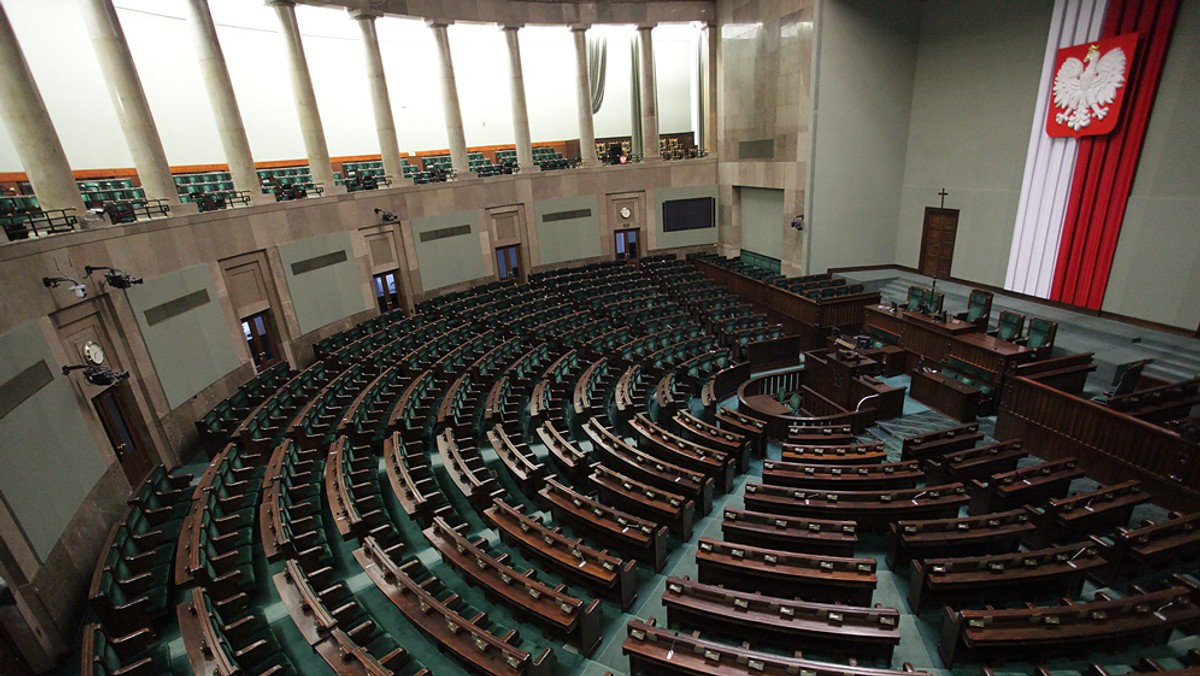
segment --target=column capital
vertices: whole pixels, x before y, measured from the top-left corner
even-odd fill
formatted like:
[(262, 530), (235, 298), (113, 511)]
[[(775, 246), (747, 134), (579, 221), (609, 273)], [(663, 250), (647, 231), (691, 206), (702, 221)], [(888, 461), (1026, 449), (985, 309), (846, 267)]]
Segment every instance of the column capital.
[(281, 5), (288, 6), (294, 6), (296, 4), (294, 0), (264, 0), (264, 4), (270, 6), (277, 6)]
[(650, 31), (654, 29), (657, 25), (656, 23), (645, 23), (637, 25), (637, 31), (639, 32), (646, 31)]
[(347, 12), (351, 19), (358, 20), (372, 20), (385, 16), (382, 12), (366, 9), (347, 9)]
[(425, 22), (426, 26), (434, 29), (441, 28), (445, 28), (454, 23), (452, 20), (436, 19), (438, 20), (431, 19), (427, 19)]
[(503, 31), (516, 31), (524, 27), (526, 25), (522, 23), (505, 23), (500, 25), (500, 29)]
[(575, 24), (571, 24), (568, 28), (573, 32), (585, 32), (591, 27), (590, 24), (582, 23), (577, 23)]

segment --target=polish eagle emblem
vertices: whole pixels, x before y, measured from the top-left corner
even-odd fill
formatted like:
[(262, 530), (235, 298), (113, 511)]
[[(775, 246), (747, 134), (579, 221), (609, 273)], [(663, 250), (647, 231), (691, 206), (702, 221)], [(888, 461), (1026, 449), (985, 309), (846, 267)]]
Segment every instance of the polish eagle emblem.
[(1108, 107), (1114, 100), (1118, 89), (1125, 84), (1126, 55), (1121, 48), (1114, 48), (1101, 55), (1098, 46), (1092, 45), (1083, 61), (1073, 57), (1068, 58), (1059, 69), (1054, 82), (1054, 95), (1055, 107), (1066, 109), (1056, 114), (1056, 122), (1066, 125), (1077, 131), (1091, 124), (1092, 118), (1103, 120), (1109, 111)]
[(1052, 105), (1048, 117), (1047, 131), (1053, 136), (1071, 136), (1075, 137), (1108, 133), (1114, 128), (1125, 90), (1132, 56), (1136, 47), (1136, 33), (1060, 50), (1052, 86)]

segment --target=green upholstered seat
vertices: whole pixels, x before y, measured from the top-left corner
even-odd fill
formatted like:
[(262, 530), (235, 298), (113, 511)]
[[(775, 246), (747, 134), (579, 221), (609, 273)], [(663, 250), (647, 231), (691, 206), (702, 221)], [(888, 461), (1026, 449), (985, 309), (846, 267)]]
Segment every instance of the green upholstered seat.
[(993, 295), (989, 292), (976, 289), (971, 292), (968, 301), (968, 307), (966, 311), (955, 315), (957, 319), (970, 323), (986, 325), (990, 314), (992, 303)]
[(121, 525), (118, 529), (113, 542), (112, 548), (117, 551), (128, 566), (133, 570), (140, 571), (159, 564), (172, 562), (174, 548), (174, 542), (168, 542), (157, 546), (141, 547), (130, 537), (125, 526)]
[(919, 309), (923, 301), (923, 291), (920, 287), (910, 286), (908, 290), (908, 294), (905, 306), (907, 310), (915, 311)]
[(88, 653), (82, 656), (85, 667), (81, 671), (81, 676), (154, 676), (171, 674), (169, 649), (165, 643), (153, 644), (153, 635), (146, 629), (110, 639), (106, 630), (97, 623), (85, 626), (85, 648), (90, 646)]
[(989, 333), (1003, 340), (1014, 341), (1020, 337), (1024, 327), (1024, 315), (1006, 310), (1001, 310), (997, 329)]
[(1034, 317), (1030, 319), (1028, 334), (1018, 342), (1030, 348), (1035, 349), (1051, 347), (1053, 343), (1057, 327), (1057, 323), (1041, 318)]
[(156, 586), (147, 586), (144, 590), (140, 590), (140, 582), (129, 586), (139, 588), (140, 593), (135, 593), (121, 584), (111, 570), (105, 569), (101, 574), (100, 585), (91, 599), (93, 608), (105, 626), (119, 632), (129, 631), (145, 625), (149, 620), (162, 617), (166, 614), (169, 598), (169, 586), (165, 584)]

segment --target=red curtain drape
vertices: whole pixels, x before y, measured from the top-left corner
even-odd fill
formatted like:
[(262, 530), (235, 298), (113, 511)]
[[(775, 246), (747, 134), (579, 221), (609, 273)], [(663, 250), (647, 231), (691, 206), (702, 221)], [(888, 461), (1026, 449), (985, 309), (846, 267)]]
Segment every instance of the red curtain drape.
[(1137, 31), (1139, 38), (1128, 81), (1124, 109), (1113, 132), (1105, 136), (1083, 137), (1078, 143), (1078, 152), (1050, 298), (1099, 311), (1102, 304), (1125, 212), (1177, 14), (1181, 0), (1111, 0), (1106, 16), (1102, 39)]

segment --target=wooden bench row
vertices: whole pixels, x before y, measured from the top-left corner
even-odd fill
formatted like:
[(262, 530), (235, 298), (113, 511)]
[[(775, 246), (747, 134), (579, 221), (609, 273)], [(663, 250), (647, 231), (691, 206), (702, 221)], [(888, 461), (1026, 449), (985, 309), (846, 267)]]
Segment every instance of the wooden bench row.
[(659, 458), (631, 445), (604, 426), (596, 418), (584, 424), (584, 430), (591, 442), (599, 460), (614, 470), (660, 489), (681, 495), (693, 501), (702, 514), (707, 514), (711, 509), (714, 485), (713, 479), (705, 474)]
[(861, 530), (886, 531), (890, 524), (902, 520), (944, 518), (954, 518), (969, 499), (964, 486), (956, 483), (917, 488), (876, 491), (841, 491), (802, 489), (750, 482), (746, 487), (745, 504), (747, 509), (769, 513), (827, 519), (855, 521)]
[(415, 559), (400, 564), (393, 558), (396, 554), (369, 536), (353, 554), (372, 581), (410, 622), (428, 638), (473, 670), (484, 673), (541, 676), (550, 676), (554, 665), (554, 654), (548, 647), (535, 655), (519, 647), (520, 636), (513, 630), (497, 635), (488, 630), (486, 615), (477, 611), (464, 616), (465, 608), (457, 594), (450, 592)]
[(471, 539), (465, 535), (466, 523), (453, 527), (444, 517), (434, 517), (433, 524), (422, 532), (446, 563), (472, 583), (487, 590), (489, 594), (519, 615), (526, 617), (556, 635), (570, 640), (586, 656), (593, 652), (602, 639), (600, 623), (601, 614), (598, 600), (585, 600), (570, 593), (564, 585), (552, 586), (537, 580), (537, 570), (520, 571), (510, 563), (508, 555), (494, 555), (489, 544), (482, 538)]
[(826, 653), (839, 653), (852, 658), (868, 658), (889, 662), (893, 651), (900, 641), (899, 613), (897, 609), (805, 601), (781, 596), (775, 589), (765, 593), (749, 592), (696, 582), (686, 578), (668, 577), (662, 599), (670, 626), (699, 629), (704, 632), (760, 644), (770, 644), (793, 650), (813, 649)]
[(668, 528), (612, 507), (578, 492), (552, 479), (547, 479), (545, 487), (538, 493), (544, 503), (548, 504), (555, 522), (569, 525), (577, 532), (587, 535), (603, 546), (611, 547), (624, 554), (650, 564), (655, 571), (661, 570), (666, 561)]
[(700, 638), (699, 632), (685, 634), (657, 627), (653, 619), (646, 621), (632, 619), (627, 626), (628, 635), (622, 646), (622, 653), (628, 657), (632, 674), (714, 674), (759, 673), (780, 676), (787, 674), (804, 674), (808, 676), (895, 676), (899, 674), (918, 674), (928, 676), (928, 672), (919, 672), (906, 662), (900, 671), (827, 663), (806, 659), (798, 652), (792, 657), (750, 649), (747, 645), (736, 646)]
[(1200, 619), (1197, 584), (1186, 578), (1172, 575), (1172, 585), (1164, 589), (1151, 591), (1134, 586), (1128, 596), (1115, 598), (1099, 593), (1092, 602), (1068, 602), (1058, 606), (1036, 606), (1016, 609), (956, 610), (946, 609), (939, 651), (948, 668), (961, 661), (996, 663), (1018, 656), (1022, 660), (1113, 650), (1132, 644), (1163, 644), (1176, 627), (1192, 625)]
[(636, 596), (635, 561), (622, 559), (604, 550), (594, 549), (580, 539), (567, 536), (561, 528), (548, 526), (538, 518), (529, 516), (499, 498), (483, 513), (489, 524), (495, 528), (503, 541), (538, 559), (558, 574), (620, 604), (623, 609), (628, 609)]
[(283, 571), (274, 575), (273, 579), (282, 601), (303, 637), (317, 654), (338, 674), (384, 676), (402, 670), (414, 672), (414, 676), (429, 676), (429, 670), (422, 667), (355, 599), (344, 583), (334, 577), (332, 568), (326, 567), (310, 572), (304, 571), (295, 560), (287, 560)]
[(773, 594), (822, 602), (843, 602), (855, 605), (869, 605), (876, 585), (876, 561), (872, 558), (837, 557), (790, 552), (701, 538), (696, 555), (700, 582), (720, 585), (747, 591), (769, 591)]

